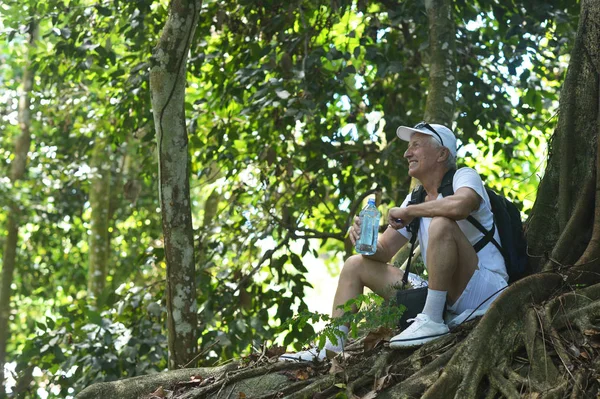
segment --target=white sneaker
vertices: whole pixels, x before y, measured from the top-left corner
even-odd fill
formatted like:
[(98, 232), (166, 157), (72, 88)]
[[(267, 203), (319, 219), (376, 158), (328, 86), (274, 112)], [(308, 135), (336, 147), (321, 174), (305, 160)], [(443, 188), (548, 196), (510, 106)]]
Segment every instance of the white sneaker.
[(303, 361), (306, 362), (323, 361), (327, 357), (325, 348), (319, 351), (317, 347), (313, 347), (307, 350), (294, 353), (289, 353), (282, 355), (277, 359), (280, 361), (284, 361), (299, 362)]
[(449, 329), (447, 325), (443, 323), (438, 323), (431, 320), (427, 315), (420, 313), (413, 319), (409, 319), (408, 322), (412, 322), (412, 324), (399, 334), (393, 337), (390, 341), (390, 348), (397, 349), (418, 346), (449, 333)]

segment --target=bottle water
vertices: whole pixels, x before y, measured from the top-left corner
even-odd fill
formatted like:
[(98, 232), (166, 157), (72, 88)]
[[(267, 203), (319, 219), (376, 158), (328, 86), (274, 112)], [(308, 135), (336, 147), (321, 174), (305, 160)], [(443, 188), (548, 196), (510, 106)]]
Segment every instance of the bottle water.
[(380, 218), (381, 218), (381, 214), (376, 207), (374, 199), (369, 199), (366, 207), (358, 214), (361, 221), (361, 234), (355, 245), (356, 251), (361, 254), (366, 255), (373, 255), (377, 249), (377, 242)]

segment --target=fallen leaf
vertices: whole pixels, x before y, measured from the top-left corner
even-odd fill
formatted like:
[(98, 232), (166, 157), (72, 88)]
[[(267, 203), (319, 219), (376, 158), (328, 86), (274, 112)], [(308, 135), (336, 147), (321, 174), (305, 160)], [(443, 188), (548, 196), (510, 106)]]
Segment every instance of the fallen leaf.
[(165, 398), (166, 396), (165, 390), (164, 390), (162, 386), (160, 386), (154, 392), (150, 394), (151, 398)]
[(363, 343), (365, 352), (369, 351), (378, 345), (382, 341), (389, 340), (393, 334), (390, 328), (383, 327), (379, 327), (378, 329), (369, 332), (365, 338)]
[(600, 331), (599, 331), (595, 329), (585, 329), (583, 333), (588, 336), (594, 336), (600, 334)]
[(584, 351), (581, 351), (580, 353), (580, 357), (582, 357), (588, 360), (590, 359), (589, 355)]
[(344, 367), (341, 365), (340, 361), (336, 358), (335, 358), (331, 360), (331, 367), (328, 373), (333, 375), (344, 371)]
[(286, 349), (285, 347), (281, 346), (274, 346), (269, 348), (268, 348), (265, 353), (268, 358), (279, 356), (285, 353)]
[(238, 398), (241, 399), (246, 399), (246, 394), (242, 392), (239, 392)]
[(305, 370), (298, 370), (295, 372), (295, 376), (297, 380), (307, 380), (309, 377), (309, 373)]
[(198, 375), (195, 375), (191, 377), (191, 382), (199, 382), (203, 381), (204, 378), (202, 376)]
[(341, 389), (345, 389), (346, 388), (346, 384), (340, 383), (336, 384), (335, 385), (335, 386)]
[(375, 381), (374, 388), (374, 389), (376, 392), (380, 392), (383, 388), (385, 388), (391, 377), (390, 375), (386, 375), (386, 376), (379, 378)]

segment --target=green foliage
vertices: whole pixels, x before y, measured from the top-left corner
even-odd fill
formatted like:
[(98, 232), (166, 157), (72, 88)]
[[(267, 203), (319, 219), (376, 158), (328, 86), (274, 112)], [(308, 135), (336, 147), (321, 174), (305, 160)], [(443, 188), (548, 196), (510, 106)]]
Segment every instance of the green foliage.
[[(349, 326), (350, 334), (355, 338), (362, 334), (380, 327), (395, 328), (400, 318), (406, 309), (404, 305), (398, 305), (394, 300), (386, 301), (381, 297), (372, 293), (360, 295), (356, 298), (350, 300), (340, 307), (344, 312), (343, 316), (333, 319), (328, 315), (317, 312), (305, 311), (299, 313), (291, 319), (282, 325), (281, 330), (300, 331), (305, 330), (309, 322), (314, 324), (322, 321), (327, 323), (324, 329), (310, 337), (310, 340), (316, 341), (319, 348), (323, 348), (327, 338), (336, 345), (338, 340), (338, 327), (343, 326)], [(352, 309), (359, 309), (354, 313)], [(298, 349), (301, 344), (295, 346)], [(290, 344), (290, 341), (283, 344)]]
[[(345, 251), (344, 240), (351, 220), (366, 193), (381, 192), (382, 209), (400, 203), (409, 190), (403, 143), (395, 138), (396, 126), (421, 121), (428, 86), (427, 17), (422, 2), (307, 1), (204, 1), (188, 64), (186, 112), (189, 141), (200, 328), (201, 365), (240, 355), (285, 333), (284, 344), (299, 347), (315, 334), (310, 322), (327, 318), (309, 311), (302, 298), (312, 281), (306, 267), (305, 254), (329, 256), (328, 264)], [(164, 369), (166, 362), (163, 319), (165, 266), (158, 198), (153, 119), (148, 91), (149, 57), (167, 17), (166, 3), (149, 0), (101, 2), (83, 0), (7, 1), (0, 8), (0, 155), (0, 176), (8, 176), (18, 128), (16, 109), (25, 60), (23, 48), (31, 22), (39, 23), (41, 35), (30, 66), (36, 75), (32, 96), (32, 143), (27, 180), (14, 185), (0, 177), (0, 224), (4, 224), (9, 204), (18, 202), (23, 213), (7, 356), (22, 372), (29, 364), (41, 367), (45, 376), (36, 378), (36, 388), (55, 382), (61, 398), (91, 382)], [(490, 186), (516, 200), (525, 213), (531, 206), (544, 164), (543, 154), (556, 122), (557, 98), (577, 20), (577, 5), (572, 2), (491, 1), (455, 2), (459, 93), (457, 97), (456, 130), (462, 143), (463, 164), (477, 168)], [(85, 302), (88, 254), (90, 157), (95, 142), (102, 134), (110, 137), (112, 183), (109, 275), (102, 307), (92, 312)], [(361, 312), (336, 321), (353, 325), (353, 332), (386, 322), (393, 326), (397, 308), (379, 305), (373, 296), (354, 300)], [(319, 338), (331, 335), (332, 323)]]
[(164, 327), (166, 316), (166, 309), (152, 295), (163, 295), (160, 288), (154, 292), (132, 286), (128, 287), (122, 286), (116, 292), (116, 300), (110, 309), (102, 312), (93, 309), (83, 298), (73, 301), (66, 297), (61, 298), (62, 304), (54, 307), (55, 313), (39, 318), (35, 323), (35, 328), (19, 350), (20, 354), (16, 371), (20, 372), (32, 364), (45, 371), (39, 383), (43, 385), (53, 384), (51, 397), (62, 398), (72, 395), (93, 383), (146, 374), (163, 370), (166, 366), (167, 347)]

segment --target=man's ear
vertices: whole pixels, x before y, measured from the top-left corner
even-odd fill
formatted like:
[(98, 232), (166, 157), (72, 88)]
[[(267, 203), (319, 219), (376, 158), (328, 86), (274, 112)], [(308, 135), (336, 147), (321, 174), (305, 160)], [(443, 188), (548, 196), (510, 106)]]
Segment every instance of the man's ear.
[(439, 155), (437, 161), (441, 163), (446, 161), (449, 157), (450, 153), (449, 154), (449, 149), (445, 147), (442, 147), (442, 150)]

